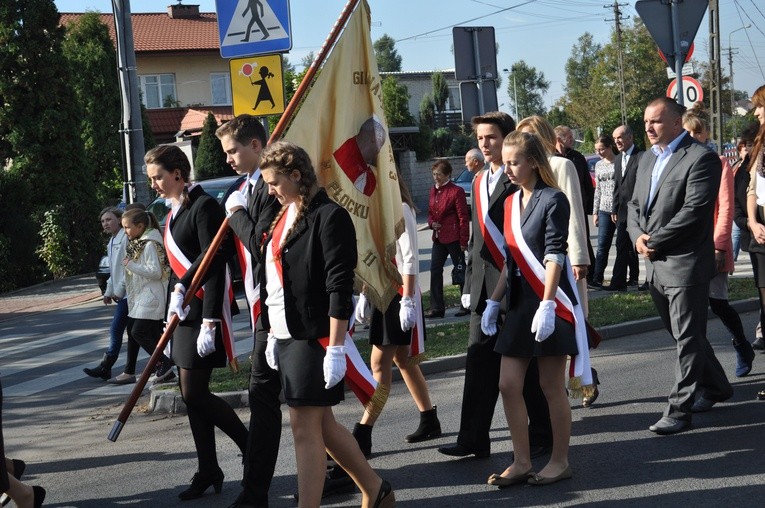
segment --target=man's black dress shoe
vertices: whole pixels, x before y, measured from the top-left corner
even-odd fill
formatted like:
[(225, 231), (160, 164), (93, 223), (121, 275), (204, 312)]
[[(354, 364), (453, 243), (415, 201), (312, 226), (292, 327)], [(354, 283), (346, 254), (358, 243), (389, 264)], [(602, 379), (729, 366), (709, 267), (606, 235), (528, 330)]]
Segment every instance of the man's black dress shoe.
[(755, 350), (765, 351), (765, 342), (762, 337), (757, 337), (753, 342), (751, 347)]
[(602, 289), (606, 291), (627, 291), (627, 286), (616, 286), (612, 284), (607, 285), (609, 286), (602, 286), (601, 290)]
[(439, 311), (430, 310), (424, 314), (425, 318), (443, 318), (445, 314), (443, 310)]
[(455, 457), (465, 457), (469, 455), (473, 455), (477, 458), (486, 458), (490, 456), (490, 451), (488, 450), (477, 451), (469, 449), (459, 444), (454, 445), (450, 446), (439, 447), (438, 450), (442, 454)]
[(459, 317), (466, 316), (470, 314), (470, 309), (466, 308), (460, 308), (454, 315), (455, 317)]
[(696, 413), (701, 413), (709, 411), (719, 401), (712, 400), (707, 398), (702, 395), (699, 395), (694, 402), (691, 408), (691, 412)]
[(663, 417), (658, 421), (649, 427), (649, 430), (659, 435), (665, 435), (674, 434), (690, 428), (691, 425), (691, 421), (680, 420), (669, 417)]
[(649, 288), (649, 286), (647, 282), (644, 282), (644, 283), (638, 286), (638, 290), (641, 291), (647, 291)]
[(588, 289), (592, 289), (597, 290), (602, 288), (602, 283), (598, 282), (588, 282), (587, 285)]
[(639, 285), (639, 282), (636, 280), (631, 280), (627, 282), (627, 286), (631, 287), (635, 287)]

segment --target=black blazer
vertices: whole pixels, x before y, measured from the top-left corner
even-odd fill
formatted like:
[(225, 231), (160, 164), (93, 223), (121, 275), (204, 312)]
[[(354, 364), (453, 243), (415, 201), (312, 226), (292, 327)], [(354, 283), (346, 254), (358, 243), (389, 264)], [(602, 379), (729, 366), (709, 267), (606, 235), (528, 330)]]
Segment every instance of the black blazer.
[(751, 234), (748, 225), (747, 200), (747, 190), (750, 182), (749, 163), (749, 155), (747, 158), (739, 163), (739, 167), (734, 177), (734, 221), (740, 230), (740, 246), (742, 250), (749, 252), (751, 240)]
[[(286, 321), (292, 338), (302, 340), (317, 339), (329, 336), (330, 316), (343, 321), (351, 318), (354, 309), (353, 302), (354, 271), (357, 261), (357, 245), (354, 225), (348, 212), (329, 198), (322, 188), (312, 200), (304, 214), (294, 225), (294, 230), (282, 248), (282, 259)], [(267, 309), (265, 305), (267, 294), (266, 290), (265, 263), (261, 263), (259, 273), (262, 311), (261, 315), (265, 329), (270, 329)], [(270, 233), (263, 245), (267, 246), (271, 239)]]
[(622, 153), (618, 154), (615, 161), (615, 184), (613, 196), (613, 209), (612, 214), (617, 215), (617, 224), (625, 225), (627, 220), (628, 203), (631, 199), (635, 184), (637, 170), (641, 152), (636, 146), (631, 155), (627, 165), (627, 170), (622, 177), (622, 165), (623, 157)]
[[(200, 186), (196, 186), (189, 193), (189, 204), (187, 208), (181, 207), (170, 223), (170, 230), (177, 245), (192, 264), (185, 274), (179, 281), (188, 289), (209, 245), (217, 233), (225, 217), (224, 210), (215, 199), (205, 193)], [(225, 269), (227, 261), (234, 252), (232, 238), (228, 235), (222, 243), (202, 281), (205, 288), (204, 302), (194, 297), (188, 316), (185, 321), (192, 322), (203, 318), (210, 319), (221, 319), (225, 287)], [(170, 288), (179, 280), (173, 276)]]
[(253, 267), (253, 276), (257, 278), (257, 266), (261, 260), (261, 247), (272, 222), (278, 213), (281, 207), (277, 199), (268, 193), (268, 185), (260, 177), (256, 183), (254, 191), (248, 198), (247, 209), (238, 210), (229, 217), (229, 224), (232, 230), (247, 248), (252, 255)]
[[(562, 191), (550, 187), (540, 179), (537, 183), (520, 220), (523, 238), (538, 261), (542, 264), (545, 254), (563, 254), (565, 262), (559, 283), (560, 288), (567, 295), (573, 304), (579, 302), (576, 293), (569, 283), (566, 273), (569, 264), (567, 255), (567, 242), (570, 213), (570, 205), (566, 196)], [(507, 246), (505, 246), (507, 253), (508, 279), (514, 275), (517, 265)], [(508, 298), (512, 285), (508, 280)], [(510, 200), (506, 200), (506, 206), (510, 206)], [(519, 194), (515, 199), (521, 199)]]
[[(471, 310), (481, 313), (485, 307), (485, 301), (492, 293), (500, 277), (502, 266), (496, 266), (488, 248), (484, 243), (477, 217), (477, 208), (475, 204), (471, 207), (472, 227), (471, 234), (468, 246), (468, 254), (466, 268), (465, 282), (463, 291), (471, 295)], [(494, 223), (502, 231), (504, 216), (504, 200), (518, 188), (509, 181), (507, 175), (503, 172), (500, 176), (493, 193), (489, 199), (489, 215)], [(473, 197), (474, 203), (478, 198), (478, 194), (474, 192)], [(483, 170), (488, 173), (490, 169)], [(500, 250), (503, 245), (499, 245)]]

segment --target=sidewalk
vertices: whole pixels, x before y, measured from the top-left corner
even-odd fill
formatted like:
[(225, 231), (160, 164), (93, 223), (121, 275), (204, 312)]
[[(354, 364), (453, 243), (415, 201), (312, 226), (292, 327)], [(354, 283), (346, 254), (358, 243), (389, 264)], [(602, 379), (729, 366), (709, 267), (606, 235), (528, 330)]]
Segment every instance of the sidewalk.
[(83, 275), (50, 281), (26, 288), (0, 294), (0, 322), (29, 316), (40, 312), (44, 312), (84, 303), (101, 298), (101, 292), (98, 287), (95, 275), (91, 273)]

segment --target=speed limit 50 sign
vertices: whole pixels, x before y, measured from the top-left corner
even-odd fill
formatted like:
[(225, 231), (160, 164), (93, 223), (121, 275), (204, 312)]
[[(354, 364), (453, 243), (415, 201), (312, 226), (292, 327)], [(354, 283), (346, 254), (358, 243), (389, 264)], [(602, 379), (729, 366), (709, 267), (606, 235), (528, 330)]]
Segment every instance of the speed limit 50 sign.
[[(701, 84), (695, 79), (690, 77), (685, 76), (681, 79), (683, 83), (682, 87), (683, 91), (684, 104), (689, 107), (698, 102), (702, 102), (704, 97)], [(678, 87), (677, 84), (677, 79), (673, 79), (669, 85), (666, 93), (667, 97), (677, 100)]]

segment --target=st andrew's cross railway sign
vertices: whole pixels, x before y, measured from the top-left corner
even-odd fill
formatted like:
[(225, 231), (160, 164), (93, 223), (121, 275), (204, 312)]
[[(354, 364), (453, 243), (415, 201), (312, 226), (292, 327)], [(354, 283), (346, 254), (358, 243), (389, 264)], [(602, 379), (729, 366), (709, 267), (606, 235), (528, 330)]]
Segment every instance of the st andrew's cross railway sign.
[(289, 6), (289, 0), (216, 0), (216, 9), (218, 21), (220, 44), (220, 53), (223, 58), (231, 58), (289, 51), (292, 45)]

